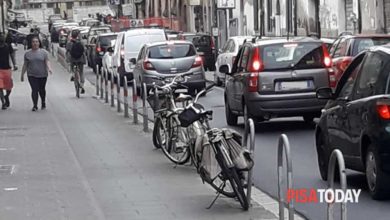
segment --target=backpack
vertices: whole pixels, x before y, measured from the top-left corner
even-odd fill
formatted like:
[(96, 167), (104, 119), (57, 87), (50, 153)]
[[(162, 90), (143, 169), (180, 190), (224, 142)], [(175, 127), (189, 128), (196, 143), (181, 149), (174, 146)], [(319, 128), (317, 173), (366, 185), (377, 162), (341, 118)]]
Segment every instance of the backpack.
[(83, 55), (84, 51), (84, 47), (80, 41), (75, 41), (77, 42), (74, 42), (71, 48), (70, 53), (72, 57), (72, 58), (77, 59), (81, 58)]

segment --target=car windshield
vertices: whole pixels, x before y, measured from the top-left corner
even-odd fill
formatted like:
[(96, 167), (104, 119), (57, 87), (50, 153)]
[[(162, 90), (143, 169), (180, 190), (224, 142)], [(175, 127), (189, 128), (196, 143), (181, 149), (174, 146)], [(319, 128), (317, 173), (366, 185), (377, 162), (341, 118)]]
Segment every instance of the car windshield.
[(353, 54), (351, 55), (355, 56), (360, 53), (360, 52), (373, 46), (382, 45), (389, 43), (390, 43), (390, 36), (388, 37), (381, 37), (363, 38), (356, 38), (355, 41), (353, 49)]
[(264, 69), (271, 70), (275, 69), (296, 68), (302, 69), (309, 68), (319, 68), (323, 67), (323, 54), (322, 47), (321, 43), (285, 43), (283, 44), (276, 44), (265, 46), (261, 49), (262, 51), (262, 55), (261, 57), (264, 64)]
[(117, 36), (115, 35), (112, 35), (108, 36), (100, 37), (100, 44), (103, 46), (111, 46), (115, 45), (116, 40)]
[(126, 40), (125, 51), (128, 52), (139, 52), (139, 51), (144, 44), (149, 43), (165, 41), (165, 36), (164, 34), (156, 35), (152, 35), (148, 34), (150, 35), (142, 35), (128, 36)]
[(158, 59), (165, 59), (180, 58), (194, 56), (196, 55), (196, 52), (193, 46), (189, 44), (175, 44), (171, 45), (169, 44), (167, 45), (162, 45), (151, 47), (149, 49), (149, 58)]

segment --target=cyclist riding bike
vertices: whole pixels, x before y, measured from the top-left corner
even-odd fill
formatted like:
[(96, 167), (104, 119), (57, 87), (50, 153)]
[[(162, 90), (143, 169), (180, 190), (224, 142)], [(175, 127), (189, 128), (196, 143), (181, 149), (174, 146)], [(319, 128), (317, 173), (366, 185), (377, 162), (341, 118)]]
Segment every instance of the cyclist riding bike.
[(71, 77), (71, 81), (74, 81), (74, 67), (77, 66), (79, 71), (79, 81), (81, 89), (81, 93), (83, 94), (85, 93), (84, 86), (84, 82), (85, 80), (83, 70), (84, 65), (86, 61), (84, 53), (84, 46), (80, 40), (80, 36), (78, 31), (74, 31), (72, 34), (71, 39), (67, 44), (66, 47), (66, 54), (68, 61), (70, 64), (72, 76)]

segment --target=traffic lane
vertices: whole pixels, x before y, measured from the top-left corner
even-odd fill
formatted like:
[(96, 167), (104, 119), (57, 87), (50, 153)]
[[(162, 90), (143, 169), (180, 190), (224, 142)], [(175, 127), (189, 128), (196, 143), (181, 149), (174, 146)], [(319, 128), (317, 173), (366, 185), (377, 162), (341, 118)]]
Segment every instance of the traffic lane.
[[(291, 149), (291, 154), (293, 162), (293, 168), (294, 188), (298, 189), (300, 188), (313, 189), (326, 188), (326, 183), (320, 179), (318, 168), (317, 156), (315, 148), (314, 125), (306, 124), (301, 117), (288, 118), (274, 119), (270, 121), (256, 124), (256, 148), (255, 155), (254, 184), (261, 189), (269, 193), (273, 197), (277, 198), (277, 145), (280, 134), (284, 133), (289, 137)], [(347, 175), (348, 188), (361, 189), (363, 190), (358, 204), (348, 204), (348, 217), (354, 219), (367, 219), (371, 218), (380, 219), (388, 219), (382, 215), (388, 213), (378, 210), (386, 210), (389, 206), (389, 201), (373, 201), (368, 194), (364, 174), (348, 171)], [(239, 125), (231, 127), (226, 125), (223, 94), (225, 89), (219, 87), (215, 87), (206, 96), (199, 99), (199, 103), (205, 106), (205, 109), (213, 109), (213, 119), (210, 126), (217, 127), (229, 127), (242, 133), (244, 128), (242, 116), (239, 119)], [(324, 219), (326, 215), (326, 204), (308, 204), (296, 203), (295, 206), (297, 210), (306, 216), (311, 219)], [(96, 76), (89, 67), (90, 81), (94, 82)], [(154, 114), (149, 110), (150, 117)]]

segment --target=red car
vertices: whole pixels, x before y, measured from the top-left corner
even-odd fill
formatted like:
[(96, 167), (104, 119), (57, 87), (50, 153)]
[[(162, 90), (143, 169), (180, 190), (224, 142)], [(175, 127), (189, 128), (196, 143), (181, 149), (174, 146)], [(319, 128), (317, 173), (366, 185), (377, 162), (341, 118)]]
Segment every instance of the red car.
[(334, 71), (333, 76), (330, 76), (330, 84), (331, 88), (335, 88), (344, 71), (348, 66), (354, 57), (362, 51), (367, 49), (371, 47), (371, 46), (382, 45), (390, 43), (390, 35), (378, 34), (373, 35), (344, 35), (339, 37), (333, 44), (329, 51), (332, 58)]

